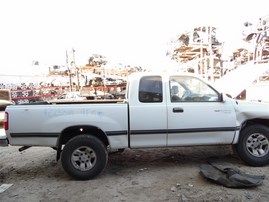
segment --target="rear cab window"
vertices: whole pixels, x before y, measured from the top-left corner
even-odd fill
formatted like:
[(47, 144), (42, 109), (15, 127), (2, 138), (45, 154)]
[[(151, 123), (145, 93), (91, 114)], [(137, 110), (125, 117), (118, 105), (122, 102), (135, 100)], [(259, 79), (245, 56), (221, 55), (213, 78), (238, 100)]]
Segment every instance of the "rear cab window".
[(143, 103), (158, 103), (163, 102), (163, 85), (161, 76), (145, 76), (141, 78), (139, 84), (139, 101)]

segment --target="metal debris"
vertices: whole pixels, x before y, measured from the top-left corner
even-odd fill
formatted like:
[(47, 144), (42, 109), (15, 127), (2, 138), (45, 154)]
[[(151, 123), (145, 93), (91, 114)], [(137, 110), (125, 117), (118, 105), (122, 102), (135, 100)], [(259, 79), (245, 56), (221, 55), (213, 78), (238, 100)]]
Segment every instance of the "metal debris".
[(4, 184), (0, 185), (0, 193), (2, 193), (12, 186), (14, 184)]

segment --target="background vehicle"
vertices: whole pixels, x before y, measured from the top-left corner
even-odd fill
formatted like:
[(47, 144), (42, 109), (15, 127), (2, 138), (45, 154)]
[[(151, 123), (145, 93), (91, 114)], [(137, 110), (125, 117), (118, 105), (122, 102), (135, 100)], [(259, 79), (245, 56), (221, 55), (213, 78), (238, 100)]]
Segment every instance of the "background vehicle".
[(76, 101), (87, 100), (87, 98), (81, 95), (80, 92), (69, 92), (65, 94), (64, 94), (57, 98), (58, 100), (71, 101)]
[(0, 89), (0, 145), (3, 144), (7, 144), (6, 135), (5, 136), (4, 125), (4, 118), (5, 110), (8, 105), (12, 105), (13, 103), (11, 99), (11, 95), (10, 90)]

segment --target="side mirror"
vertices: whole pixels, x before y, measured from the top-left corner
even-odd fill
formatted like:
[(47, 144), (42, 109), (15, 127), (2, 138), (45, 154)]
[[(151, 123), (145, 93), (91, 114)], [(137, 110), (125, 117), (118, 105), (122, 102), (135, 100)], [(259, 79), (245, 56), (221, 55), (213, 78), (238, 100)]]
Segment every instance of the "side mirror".
[(224, 98), (223, 93), (221, 93), (220, 92), (219, 97), (220, 102), (224, 102), (225, 101)]

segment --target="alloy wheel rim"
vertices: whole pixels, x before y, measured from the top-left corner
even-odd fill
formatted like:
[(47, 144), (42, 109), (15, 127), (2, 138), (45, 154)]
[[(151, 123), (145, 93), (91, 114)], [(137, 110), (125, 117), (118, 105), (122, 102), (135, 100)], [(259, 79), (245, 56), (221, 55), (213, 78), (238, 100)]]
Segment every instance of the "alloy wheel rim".
[(71, 159), (72, 165), (77, 169), (81, 171), (87, 171), (91, 169), (95, 166), (97, 159), (97, 157), (95, 151), (91, 148), (86, 146), (82, 146), (78, 148), (72, 153)]
[(268, 154), (269, 148), (269, 142), (267, 137), (262, 134), (258, 133), (252, 133), (248, 138), (246, 144), (247, 149), (250, 154), (256, 157), (263, 157)]

